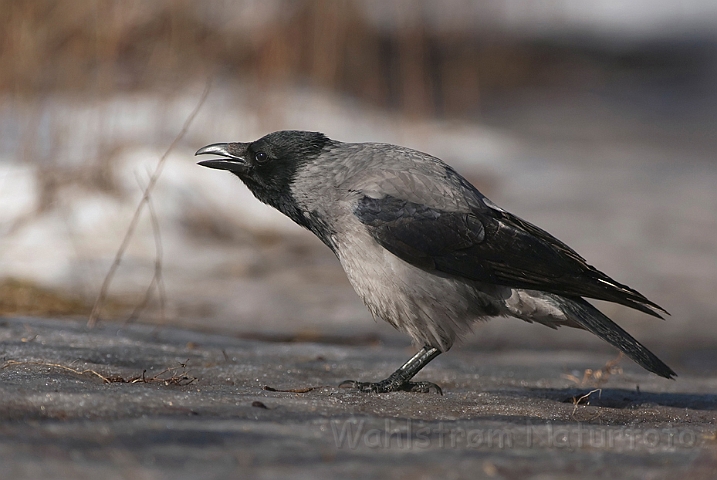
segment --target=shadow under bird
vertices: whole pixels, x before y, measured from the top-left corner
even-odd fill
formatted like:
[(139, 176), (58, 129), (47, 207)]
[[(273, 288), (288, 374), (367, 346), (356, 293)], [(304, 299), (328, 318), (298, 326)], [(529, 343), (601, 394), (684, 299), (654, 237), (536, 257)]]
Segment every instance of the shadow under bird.
[(374, 317), (382, 319), (409, 335), (422, 349), (386, 379), (378, 382), (345, 381), (339, 386), (370, 392), (415, 391), (442, 390), (431, 382), (411, 382), (412, 378), (436, 356), (449, 350), (456, 339), (469, 331), (472, 323), (489, 317), (510, 316), (554, 328), (566, 326), (584, 329), (612, 344), (644, 368), (668, 379), (677, 375), (665, 363), (582, 297), (619, 303), (659, 318), (665, 310), (635, 290), (616, 281), (590, 265), (570, 247), (538, 227), (496, 206), (456, 171), (436, 157), (404, 147), (377, 143), (345, 143), (333, 140), (318, 132), (278, 131), (250, 143), (219, 143), (202, 147), (195, 155), (211, 154), (221, 157), (198, 162), (203, 166), (232, 172), (239, 177), (259, 200), (275, 208), (314, 234), (336, 254), (352, 285)]

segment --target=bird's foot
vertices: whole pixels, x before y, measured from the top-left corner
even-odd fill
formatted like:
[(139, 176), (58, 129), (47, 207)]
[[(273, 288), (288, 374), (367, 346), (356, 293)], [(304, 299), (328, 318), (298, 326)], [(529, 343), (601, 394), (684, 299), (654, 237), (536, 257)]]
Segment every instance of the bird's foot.
[(359, 392), (372, 393), (385, 393), (401, 391), (421, 393), (428, 393), (433, 389), (437, 393), (442, 395), (442, 389), (436, 384), (429, 382), (423, 382), (397, 381), (390, 377), (379, 382), (360, 382), (352, 380), (347, 380), (340, 383), (338, 388), (352, 389)]

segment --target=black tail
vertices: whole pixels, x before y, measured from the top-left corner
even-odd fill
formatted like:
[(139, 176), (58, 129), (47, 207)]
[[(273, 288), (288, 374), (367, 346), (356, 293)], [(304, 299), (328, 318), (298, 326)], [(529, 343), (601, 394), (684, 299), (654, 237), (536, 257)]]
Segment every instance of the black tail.
[(677, 376), (675, 372), (629, 334), (610, 319), (582, 298), (576, 297), (562, 297), (561, 305), (566, 315), (581, 326), (619, 349), (639, 365), (648, 370), (658, 375), (669, 379)]

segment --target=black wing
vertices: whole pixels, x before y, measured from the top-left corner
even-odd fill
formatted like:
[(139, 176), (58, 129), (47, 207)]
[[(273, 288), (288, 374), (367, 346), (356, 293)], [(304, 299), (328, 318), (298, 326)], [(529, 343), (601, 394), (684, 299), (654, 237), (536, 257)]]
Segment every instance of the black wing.
[(437, 271), (479, 281), (519, 288), (539, 290), (566, 296), (591, 298), (610, 301), (628, 306), (657, 317), (662, 318), (654, 309), (668, 313), (636, 291), (615, 281), (590, 265), (570, 247), (541, 229), (507, 212), (486, 207), (468, 212), (448, 212), (388, 196), (379, 200), (365, 196), (359, 200), (354, 213), (381, 245), (399, 258), (423, 269)]

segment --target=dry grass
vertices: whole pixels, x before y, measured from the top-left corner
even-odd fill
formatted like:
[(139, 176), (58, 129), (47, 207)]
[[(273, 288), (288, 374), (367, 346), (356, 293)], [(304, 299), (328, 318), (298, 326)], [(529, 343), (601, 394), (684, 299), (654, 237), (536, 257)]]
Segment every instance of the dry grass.
[(585, 394), (578, 396), (572, 398), (572, 402), (574, 406), (573, 410), (571, 414), (571, 418), (576, 421), (592, 421), (597, 419), (601, 416), (601, 412), (599, 410), (594, 413), (594, 415), (584, 419), (579, 419), (576, 415), (581, 405), (590, 406), (590, 398), (593, 394), (597, 393), (599, 399), (602, 393), (602, 389), (593, 389)]
[(621, 375), (623, 371), (619, 364), (625, 356), (621, 351), (617, 357), (607, 362), (604, 366), (597, 370), (587, 369), (583, 372), (582, 379), (570, 374), (563, 374), (562, 377), (573, 382), (581, 387), (588, 386), (592, 386), (599, 389), (607, 382), (612, 375)]
[(25, 361), (7, 360), (0, 368), (0, 370), (16, 366), (35, 366), (46, 367), (66, 371), (79, 376), (91, 375), (100, 379), (105, 383), (144, 383), (161, 384), (167, 386), (171, 385), (184, 386), (194, 383), (198, 378), (189, 375), (187, 371), (187, 364), (183, 363), (176, 367), (169, 367), (150, 377), (146, 377), (146, 369), (139, 375), (128, 377), (114, 374), (104, 375), (93, 369), (85, 369), (81, 370), (69, 366), (56, 363), (40, 361)]
[(580, 406), (589, 406), (592, 395), (597, 394), (598, 400), (602, 393), (602, 387), (609, 379), (612, 375), (621, 375), (623, 371), (619, 364), (624, 357), (623, 353), (619, 352), (618, 356), (607, 362), (604, 366), (599, 369), (585, 369), (581, 379), (574, 375), (566, 374), (561, 376), (567, 379), (581, 387), (592, 385), (593, 389), (586, 393), (573, 396), (564, 401), (573, 404), (573, 410), (570, 417), (577, 421), (592, 421), (597, 419), (602, 415), (598, 409), (591, 417), (583, 419), (578, 419), (576, 415)]
[(308, 82), (326, 89), (341, 91), (379, 106), (401, 110), (412, 115), (468, 115), (476, 113), (484, 94), (551, 80), (561, 60), (544, 47), (514, 42), (494, 31), (475, 30), (437, 31), (430, 28), (419, 7), (393, 2), (398, 22), (393, 29), (383, 29), (366, 20), (360, 0), (300, 0), (285, 2), (239, 2), (175, 0), (98, 0), (77, 2), (46, 0), (39, 2), (0, 0), (0, 28), (4, 39), (0, 44), (0, 91), (29, 99), (55, 91), (77, 92), (85, 97), (100, 98), (110, 92), (161, 88), (168, 92), (216, 73), (242, 77), (261, 89), (267, 85)]
[[(50, 317), (54, 316), (87, 317), (92, 310), (92, 303), (81, 295), (61, 289), (53, 288), (40, 285), (32, 281), (9, 277), (4, 279), (0, 279), (0, 316), (39, 316)], [(115, 319), (125, 317), (140, 300), (135, 296), (125, 296), (109, 295), (104, 302), (103, 314), (105, 318), (111, 318)]]
[(80, 297), (40, 286), (32, 282), (11, 278), (7, 278), (0, 281), (0, 315), (6, 316), (15, 315), (35, 315), (40, 316), (63, 315), (85, 315), (89, 313), (90, 305)]

